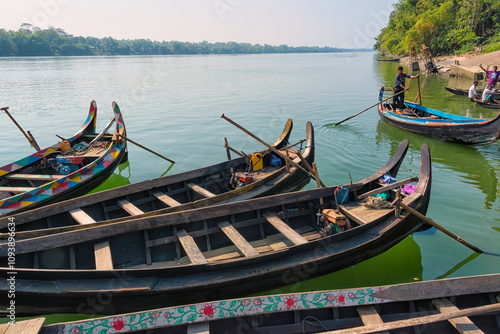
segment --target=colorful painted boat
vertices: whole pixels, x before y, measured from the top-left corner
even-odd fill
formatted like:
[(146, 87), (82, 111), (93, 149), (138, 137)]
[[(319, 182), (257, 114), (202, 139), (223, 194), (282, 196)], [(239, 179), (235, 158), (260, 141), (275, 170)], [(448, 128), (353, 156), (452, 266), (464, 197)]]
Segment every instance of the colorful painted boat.
[[(469, 92), (468, 89), (458, 89), (444, 86), (445, 90), (456, 95), (459, 95), (468, 96)], [(481, 95), (483, 93), (483, 89), (476, 89), (477, 94)], [(495, 93), (495, 97), (496, 99), (500, 99), (500, 93)]]
[[(408, 141), (404, 140), (388, 163), (372, 175), (347, 187), (332, 187), (302, 191), (138, 219), (24, 240), (16, 240), (15, 248), (16, 314), (76, 313), (114, 314), (217, 299), (240, 297), (343, 269), (387, 250), (421, 227), (423, 222), (411, 213), (390, 208), (373, 210), (365, 206), (362, 198), (385, 191), (392, 202), (397, 194), (392, 189), (408, 182), (418, 182), (414, 192), (402, 198), (403, 203), (425, 215), (429, 203), (431, 183), (431, 161), (428, 146), (422, 145), (420, 176), (384, 186), (380, 179), (389, 175), (396, 176), (408, 148)], [(7, 295), (9, 287), (8, 276), (11, 271), (9, 267), (8, 246), (0, 248), (0, 294)], [(0, 299), (0, 309), (6, 309), (9, 299)], [(339, 215), (331, 209), (339, 209)], [(335, 218), (343, 218), (343, 224)]]
[[(381, 286), (260, 296), (226, 300), (220, 300), (172, 307), (84, 320), (46, 325), (41, 328), (40, 334), (78, 333), (95, 334), (128, 333), (142, 331), (149, 334), (166, 333), (282, 333), (293, 334), (325, 332), (336, 333), (370, 333), (385, 330), (394, 333), (496, 333), (500, 333), (500, 274), (484, 275), (443, 279)], [(461, 318), (457, 318), (457, 313), (467, 314)]]
[[(469, 145), (485, 144), (497, 141), (500, 137), (500, 113), (495, 117), (491, 119), (478, 119), (447, 113), (429, 108), (415, 103), (405, 102), (407, 108), (402, 111), (398, 111), (393, 108), (392, 104), (386, 103), (379, 103), (379, 117), (388, 124), (401, 129), (443, 141), (454, 142)], [(383, 100), (384, 89), (382, 88), (379, 95), (379, 101)]]
[[(222, 203), (227, 203), (301, 189), (311, 180), (307, 172), (295, 166), (287, 166), (285, 159), (279, 157), (269, 150), (254, 154), (262, 164), (262, 168), (254, 171), (250, 165), (250, 159), (243, 157), (194, 170), (128, 185), (70, 200), (15, 215), (18, 239), (63, 232), (160, 214), (182, 211)], [(303, 150), (287, 144), (293, 127), (293, 122), (289, 118), (281, 135), (272, 146), (291, 158), (299, 166), (306, 168), (298, 154), (310, 165), (314, 162), (314, 130), (311, 122), (307, 123), (305, 145)], [(0, 237), (7, 237), (6, 230), (9, 221), (7, 217), (0, 220), (0, 231), (4, 232)], [(248, 179), (244, 183), (241, 178)]]
[[(0, 217), (11, 217), (15, 214), (45, 205), (84, 194), (96, 187), (107, 179), (118, 165), (126, 156), (126, 144), (106, 133), (107, 129), (99, 134), (95, 132), (97, 107), (95, 101), (92, 101), (87, 119), (77, 133), (65, 142), (59, 143), (39, 151), (22, 159), (0, 168)], [(112, 122), (116, 122), (116, 131), (121, 134), (126, 135), (122, 114), (117, 104), (113, 101), (114, 118)], [(69, 150), (65, 154), (60, 150)], [(82, 151), (74, 152), (79, 147)]]

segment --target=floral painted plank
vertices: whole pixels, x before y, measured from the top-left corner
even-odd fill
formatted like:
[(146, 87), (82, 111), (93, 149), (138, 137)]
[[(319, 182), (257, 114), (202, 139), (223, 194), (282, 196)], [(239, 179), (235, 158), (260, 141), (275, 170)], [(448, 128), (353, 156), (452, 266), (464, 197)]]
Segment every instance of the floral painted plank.
[(328, 291), (246, 298), (211, 302), (155, 310), (137, 313), (86, 320), (78, 322), (53, 325), (60, 327), (58, 333), (67, 333), (76, 334), (80, 333), (91, 334), (122, 333), (131, 331), (151, 329), (177, 325), (185, 325), (220, 319), (270, 313), (293, 310), (304, 310), (339, 307), (347, 307), (392, 302), (393, 300), (373, 297), (372, 294), (383, 291), (389, 287), (379, 287), (344, 290)]

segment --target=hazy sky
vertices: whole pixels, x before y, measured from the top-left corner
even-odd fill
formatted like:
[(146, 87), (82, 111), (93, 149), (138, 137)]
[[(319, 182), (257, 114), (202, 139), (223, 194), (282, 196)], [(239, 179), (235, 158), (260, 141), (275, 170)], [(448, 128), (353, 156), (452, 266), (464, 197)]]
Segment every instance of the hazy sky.
[(224, 42), (231, 41), (277, 45), (281, 44), (313, 46), (325, 46), (355, 48), (371, 48), (374, 43), (374, 38), (387, 23), (389, 15), (396, 0), (141, 0), (0, 0), (1, 27), (8, 30), (17, 30), (24, 21), (42, 28), (51, 26), (64, 29), (67, 33), (77, 36), (112, 37), (118, 39), (131, 39), (144, 38), (161, 41), (177, 40), (182, 41), (197, 42), (205, 40), (209, 42)]

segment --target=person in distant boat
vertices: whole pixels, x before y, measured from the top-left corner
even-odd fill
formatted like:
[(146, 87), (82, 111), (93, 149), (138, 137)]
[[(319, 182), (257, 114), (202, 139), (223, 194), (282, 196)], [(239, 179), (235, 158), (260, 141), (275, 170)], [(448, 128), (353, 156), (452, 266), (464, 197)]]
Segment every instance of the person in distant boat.
[(400, 93), (406, 89), (405, 84), (405, 78), (409, 78), (411, 79), (419, 77), (419, 74), (415, 75), (417, 76), (412, 76), (407, 74), (403, 72), (403, 67), (399, 65), (397, 76), (396, 74), (395, 86), (393, 90), (395, 95), (399, 93), (401, 94), (398, 95), (393, 97), (393, 100), (394, 108), (399, 108), (399, 110), (403, 110), (404, 108), (404, 95), (405, 93)]
[(483, 68), (482, 64), (479, 65), (479, 66), (481, 70), (483, 70), (488, 76), (489, 77), (487, 86), (493, 86), (493, 89), (495, 89), (499, 79), (500, 73), (500, 71), (496, 70), (498, 69), (497, 66), (495, 66), (493, 67), (493, 71), (487, 71), (487, 70)]
[(484, 90), (482, 96), (482, 102), (487, 102), (485, 103), (493, 102), (493, 99), (495, 91), (495, 87), (491, 85), (488, 85)]
[(478, 81), (474, 81), (472, 86), (469, 89), (468, 98), (472, 101), (475, 99), (479, 98), (479, 94), (477, 92), (476, 88), (478, 84)]

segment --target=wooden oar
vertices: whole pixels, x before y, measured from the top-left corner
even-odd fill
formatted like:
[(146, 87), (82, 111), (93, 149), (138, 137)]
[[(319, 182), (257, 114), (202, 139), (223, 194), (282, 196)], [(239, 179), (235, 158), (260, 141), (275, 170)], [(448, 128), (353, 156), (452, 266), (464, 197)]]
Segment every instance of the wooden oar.
[(117, 135), (121, 138), (122, 138), (145, 150), (162, 158), (165, 160), (166, 160), (173, 164), (176, 162), (172, 160), (142, 145), (121, 134)]
[(282, 153), (270, 145), (265, 142), (261, 139), (255, 135), (227, 117), (223, 114), (222, 113), (221, 117), (241, 130), (250, 136), (258, 141), (262, 144), (267, 147), (272, 151), (277, 154), (284, 159), (294, 166), (300, 169), (310, 176), (311, 178), (315, 179), (314, 175), (295, 162), (291, 159), (286, 157), (286, 155)]
[(3, 110), (19, 129), (26, 138), (34, 148), (38, 151), (42, 150), (41, 149), (30, 133), (31, 137), (27, 134), (8, 111), (9, 107), (4, 107), (0, 109)]
[(360, 112), (349, 117), (339, 122), (334, 124), (334, 126), (336, 126), (348, 120), (353, 118), (378, 105), (381, 103), (382, 103), (389, 100), (394, 97), (408, 90), (408, 88), (391, 96), (385, 99), (380, 101), (373, 105), (365, 109)]
[(223, 145), (226, 149), (226, 150), (228, 161), (232, 160), (231, 159), (231, 156), (229, 147), (228, 142), (226, 137), (225, 136)]
[(223, 139), (225, 140), (223, 145), (226, 149), (228, 157), (228, 160), (232, 160), (230, 158), (230, 152), (228, 151), (231, 151), (235, 153), (241, 157), (247, 155), (240, 152), (229, 146), (226, 138)]
[(405, 204), (401, 202), (398, 204), (403, 208), (427, 223), (435, 227), (447, 235), (478, 253), (483, 253), (485, 252), (469, 243), (450, 231), (446, 229), (431, 219)]
[(419, 91), (418, 92), (419, 100), (419, 104), (422, 105), (421, 92), (420, 81), (420, 77), (419, 75), (417, 76), (418, 82), (418, 87)]

